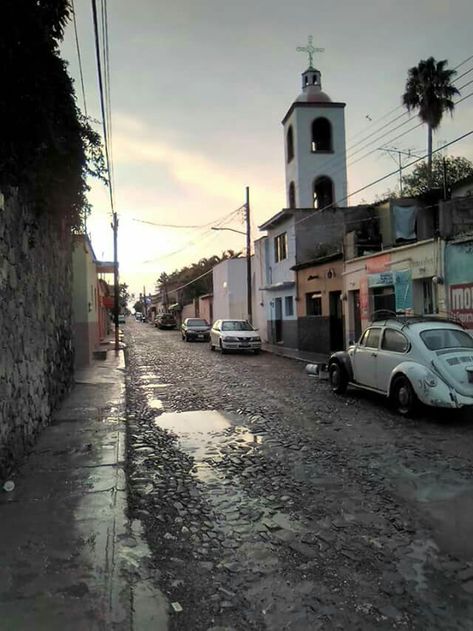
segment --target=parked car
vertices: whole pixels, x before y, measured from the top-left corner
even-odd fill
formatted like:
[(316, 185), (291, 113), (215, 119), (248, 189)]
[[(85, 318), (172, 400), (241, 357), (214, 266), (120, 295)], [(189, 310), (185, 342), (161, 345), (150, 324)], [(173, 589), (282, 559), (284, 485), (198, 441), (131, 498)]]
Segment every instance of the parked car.
[(205, 319), (195, 318), (186, 318), (181, 327), (182, 339), (188, 342), (195, 340), (210, 341), (210, 324)]
[(344, 351), (336, 352), (330, 357), (328, 366), (331, 388), (336, 393), (344, 393), (349, 385), (381, 393), (391, 399), (400, 414), (408, 416), (414, 413), (419, 402), (433, 407), (456, 408), (473, 405), (473, 337), (456, 321), (434, 317), (383, 317), (375, 319), (363, 333), (359, 341)]
[(177, 324), (176, 320), (173, 314), (169, 313), (164, 313), (158, 315), (155, 321), (155, 326), (160, 329), (171, 329), (176, 328)]
[(210, 332), (210, 347), (213, 352), (218, 347), (223, 354), (230, 350), (252, 350), (256, 354), (260, 352), (261, 348), (261, 339), (257, 334), (257, 330), (246, 320), (224, 319), (218, 320), (214, 323)]
[(119, 314), (118, 317), (118, 323), (120, 324), (124, 324), (126, 323), (126, 319), (124, 314)]

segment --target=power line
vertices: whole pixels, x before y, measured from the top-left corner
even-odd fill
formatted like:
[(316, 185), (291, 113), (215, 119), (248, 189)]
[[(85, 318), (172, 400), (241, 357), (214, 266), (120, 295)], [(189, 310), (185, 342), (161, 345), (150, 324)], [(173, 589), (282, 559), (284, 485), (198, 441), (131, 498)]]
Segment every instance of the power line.
[(113, 188), (115, 187), (114, 174), (113, 147), (113, 136), (111, 106), (110, 56), (109, 51), (108, 20), (108, 9), (107, 0), (101, 0), (102, 37), (102, 42), (104, 70), (105, 97), (105, 101), (107, 117), (107, 126), (109, 141), (110, 169), (110, 177), (112, 181)]
[[(182, 244), (178, 249), (159, 257), (143, 261), (143, 264), (155, 263), (171, 257), (182, 252), (183, 248), (190, 246), (201, 246), (203, 241), (209, 242), (209, 236), (212, 240), (220, 237), (220, 235), (216, 234), (210, 229), (206, 229), (197, 236), (201, 238), (199, 242), (196, 241), (197, 237)], [(225, 220), (229, 220), (232, 216), (241, 210), (240, 208), (225, 216), (218, 220), (212, 222), (208, 225), (214, 225), (221, 226), (225, 224)]]
[[(374, 135), (380, 132), (408, 114), (410, 121), (413, 117), (406, 110), (393, 119), (351, 145), (346, 150), (344, 156), (335, 156), (326, 162), (326, 166), (339, 163), (343, 160), (347, 159), (351, 152), (350, 160), (355, 154), (360, 152), (363, 148), (358, 149), (354, 154), (352, 151), (354, 148), (363, 143)], [(390, 115), (403, 107), (402, 103), (401, 105), (397, 106), (381, 118), (378, 122), (380, 122)], [(473, 67), (456, 77), (454, 83), (456, 82), (461, 78), (473, 70)], [(472, 59), (473, 59), (473, 55), (464, 60), (453, 69), (457, 69)], [(382, 137), (390, 133), (395, 130), (388, 130)], [(355, 137), (359, 136), (361, 134), (356, 134)], [(368, 146), (373, 143), (368, 143)], [(402, 124), (407, 124), (407, 122)]]
[(206, 272), (187, 283), (179, 287), (171, 289), (169, 289), (169, 293), (173, 293), (181, 290), (197, 281), (213, 272), (213, 268)]
[(107, 121), (105, 103), (103, 80), (102, 68), (100, 52), (99, 34), (97, 14), (97, 5), (96, 0), (92, 0), (92, 8), (94, 29), (95, 49), (96, 54), (97, 70), (99, 89), (99, 93), (104, 139), (104, 146), (107, 166), (108, 178), (108, 184), (111, 208), (113, 214), (115, 214), (114, 205), (113, 185), (111, 177), (109, 146), (109, 140), (107, 126)]
[(75, 41), (78, 60), (79, 71), (80, 77), (81, 86), (84, 108), (84, 112), (86, 117), (88, 116), (86, 99), (84, 83), (82, 63), (78, 33), (76, 18), (75, 8), (74, 4), (74, 0), (72, 0), (71, 6), (72, 8), (73, 24), (75, 36)]
[[(375, 143), (379, 143), (384, 137), (402, 127), (406, 124), (412, 121), (413, 117), (406, 121), (405, 121), (393, 129), (368, 143), (354, 153), (352, 157), (364, 149)], [(419, 128), (425, 123), (419, 122), (404, 132), (385, 141), (385, 143), (391, 143)], [(347, 163), (347, 167), (352, 166), (357, 163), (373, 154), (378, 149), (376, 148), (368, 151), (367, 153), (353, 161), (353, 160)], [(345, 166), (334, 169), (329, 169), (325, 175), (334, 176), (345, 170)], [(471, 97), (471, 93), (455, 101), (455, 105), (456, 105)], [(471, 84), (473, 80), (461, 86), (463, 88)], [(337, 159), (340, 162), (345, 159), (342, 155)]]
[(216, 222), (224, 220), (241, 211), (246, 206), (242, 205), (242, 206), (228, 214), (204, 224), (196, 225), (184, 225), (166, 224), (162, 224), (136, 218), (133, 218), (133, 221), (150, 225), (155, 225), (153, 226), (175, 229), (190, 229), (205, 228), (209, 226), (214, 225)]
[[(318, 213), (338, 205), (352, 197), (385, 180), (394, 175), (397, 175), (399, 170), (397, 169), (387, 174), (386, 174), (342, 198), (320, 209), (318, 209), (309, 215), (295, 222), (295, 226), (306, 221)], [(473, 129), (432, 151), (432, 155), (439, 152), (448, 147), (466, 138), (473, 134)], [(427, 158), (428, 154), (420, 157), (405, 165), (405, 168), (409, 168)], [(465, 99), (473, 96), (473, 92), (463, 98)]]
[[(386, 118), (400, 109), (404, 107), (401, 103), (382, 116), (377, 122), (378, 123), (386, 119)], [(473, 59), (473, 55), (471, 55), (455, 66), (452, 70), (456, 70), (467, 63)], [(464, 73), (456, 77), (455, 82), (473, 70), (473, 67)], [(361, 130), (354, 135), (353, 139), (357, 137), (368, 129), (373, 125), (369, 125), (366, 129)], [(356, 144), (350, 146), (348, 150), (349, 150), (359, 143), (354, 143)], [(380, 132), (383, 127), (374, 132), (375, 133)], [(358, 142), (362, 142), (368, 138), (365, 138)], [(405, 111), (402, 115), (403, 116), (407, 114)], [(395, 118), (392, 122), (399, 119)]]

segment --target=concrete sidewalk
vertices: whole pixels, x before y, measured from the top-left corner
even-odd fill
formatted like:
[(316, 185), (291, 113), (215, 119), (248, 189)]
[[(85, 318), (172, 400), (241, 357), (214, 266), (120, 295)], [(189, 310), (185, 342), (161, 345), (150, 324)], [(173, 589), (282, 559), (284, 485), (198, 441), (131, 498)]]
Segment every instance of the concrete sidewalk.
[(265, 343), (261, 346), (263, 351), (272, 353), (281, 356), (286, 357), (309, 364), (310, 363), (322, 363), (327, 364), (328, 362), (329, 356), (324, 354), (301, 351), (297, 349), (285, 347), (281, 345), (274, 345)]
[(96, 360), (91, 367), (76, 374), (76, 385), (52, 419), (51, 425), (43, 431), (35, 448), (14, 478), (15, 488), (11, 493), (0, 489), (0, 628), (4, 631), (30, 631), (167, 630), (167, 606), (164, 596), (152, 585), (157, 573), (152, 567), (149, 551), (142, 538), (139, 522), (130, 522), (126, 517), (127, 497), (125, 474), (125, 398), (123, 352), (109, 351), (107, 360)]

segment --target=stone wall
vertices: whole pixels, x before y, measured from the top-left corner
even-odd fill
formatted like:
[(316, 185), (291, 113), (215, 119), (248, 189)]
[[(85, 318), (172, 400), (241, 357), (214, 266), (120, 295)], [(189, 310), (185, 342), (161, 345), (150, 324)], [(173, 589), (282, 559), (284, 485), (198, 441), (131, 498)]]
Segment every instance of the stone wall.
[(69, 387), (72, 379), (73, 357), (71, 327), (71, 231), (46, 215), (39, 216), (20, 201), (17, 191), (11, 189), (0, 194), (0, 481), (4, 478), (15, 464), (34, 442), (38, 433), (48, 422), (52, 411)]

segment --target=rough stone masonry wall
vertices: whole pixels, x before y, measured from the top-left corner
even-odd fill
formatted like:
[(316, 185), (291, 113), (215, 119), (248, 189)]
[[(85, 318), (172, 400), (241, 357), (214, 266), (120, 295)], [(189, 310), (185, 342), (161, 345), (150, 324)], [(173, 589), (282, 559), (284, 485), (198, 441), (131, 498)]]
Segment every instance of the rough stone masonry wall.
[(71, 321), (71, 281), (72, 277), (70, 231), (62, 228), (46, 214), (38, 216), (19, 200), (17, 190), (0, 191), (0, 481), (4, 478), (33, 443), (40, 430), (48, 423), (52, 411), (71, 384), (73, 364)]

